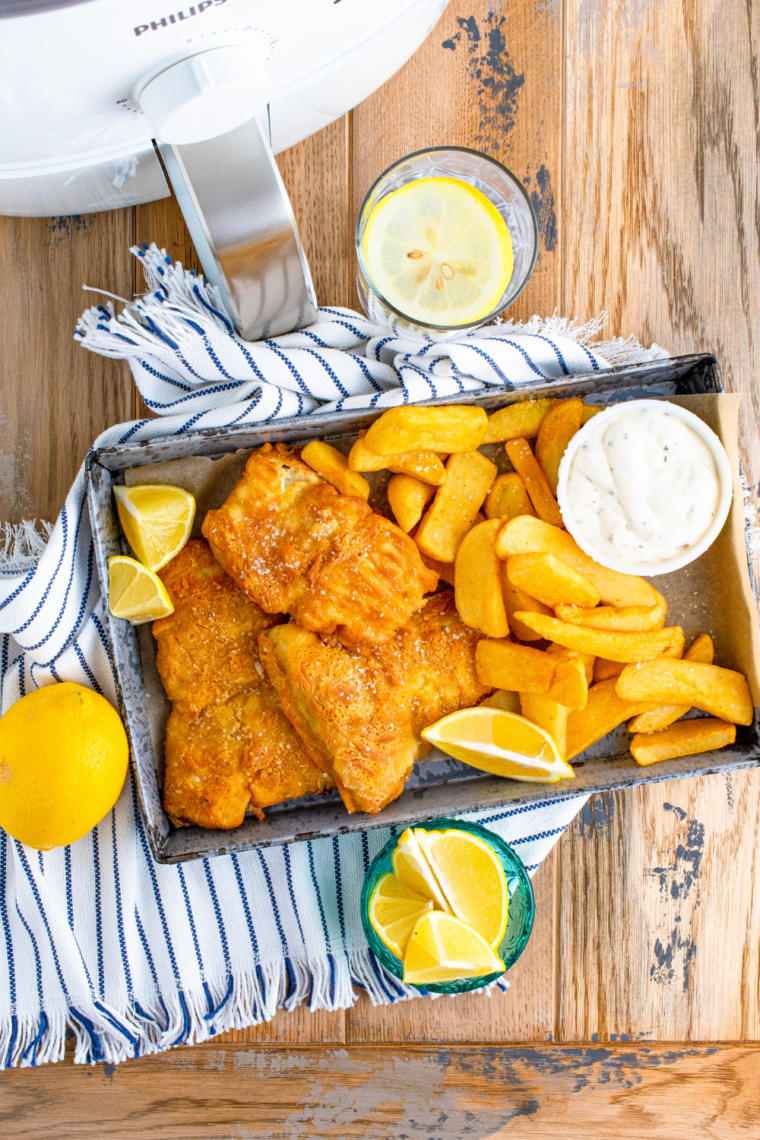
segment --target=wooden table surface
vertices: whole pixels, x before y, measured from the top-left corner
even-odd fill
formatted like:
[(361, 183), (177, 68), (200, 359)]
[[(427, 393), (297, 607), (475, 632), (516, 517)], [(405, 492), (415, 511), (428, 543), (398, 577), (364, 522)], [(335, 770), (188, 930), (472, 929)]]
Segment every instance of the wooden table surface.
[[(508, 994), (423, 1000), (375, 1009), (361, 996), (351, 1011), (280, 1014), (268, 1025), (119, 1066), (74, 1067), (71, 1061), (0, 1075), (0, 1133), (3, 1137), (196, 1138), (373, 1138), (598, 1137), (631, 1138), (760, 1137), (760, 853), (760, 770), (594, 796), (535, 877), (538, 920), (528, 953), (514, 969)], [(609, 331), (655, 341), (673, 353), (715, 351), (728, 389), (743, 392), (742, 455), (754, 502), (760, 481), (758, 419), (760, 78), (758, 6), (734, 0), (453, 0), (423, 47), (391, 81), (351, 114), (280, 157), (321, 303), (355, 305), (352, 233), (358, 208), (371, 181), (394, 159), (428, 144), (473, 145), (501, 159), (524, 181), (539, 216), (541, 239), (538, 269), (513, 311), (520, 317), (558, 312), (584, 321), (604, 309), (610, 313)], [(196, 260), (177, 207), (169, 201), (87, 217), (0, 221), (0, 373), (0, 519), (54, 518), (91, 441), (105, 426), (133, 418), (139, 406), (127, 367), (87, 353), (71, 340), (75, 319), (93, 297), (80, 292), (84, 282), (126, 297), (143, 288), (128, 246), (153, 240), (189, 266)]]

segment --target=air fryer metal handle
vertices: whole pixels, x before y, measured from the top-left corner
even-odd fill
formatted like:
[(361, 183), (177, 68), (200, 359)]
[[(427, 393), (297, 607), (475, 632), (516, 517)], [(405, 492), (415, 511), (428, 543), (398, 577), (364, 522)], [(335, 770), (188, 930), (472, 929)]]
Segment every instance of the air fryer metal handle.
[(179, 145), (156, 143), (183, 213), (208, 281), (219, 288), (224, 305), (240, 336), (246, 340), (258, 340), (304, 327), (317, 319), (317, 303), (309, 268), (301, 245), (292, 208), (268, 141), (258, 120), (254, 118), (231, 131), (199, 143)]

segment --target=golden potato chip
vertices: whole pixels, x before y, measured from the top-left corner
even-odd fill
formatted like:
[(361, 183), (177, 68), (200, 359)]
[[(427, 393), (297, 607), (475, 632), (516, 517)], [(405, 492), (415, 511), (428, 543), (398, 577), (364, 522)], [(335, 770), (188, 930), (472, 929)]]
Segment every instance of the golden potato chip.
[(532, 438), (538, 435), (542, 421), (549, 411), (558, 401), (553, 399), (540, 399), (523, 401), (509, 405), (492, 414), (488, 420), (488, 428), (484, 443), (496, 443), (518, 438)]
[(579, 429), (582, 423), (583, 403), (578, 397), (561, 401), (552, 408), (542, 422), (536, 442), (536, 457), (542, 469), (548, 484), (553, 494), (557, 494), (559, 466), (570, 439)]
[(502, 583), (502, 592), (509, 625), (516, 637), (523, 641), (532, 641), (541, 640), (541, 636), (513, 617), (515, 611), (519, 610), (536, 612), (551, 616), (552, 611), (547, 607), (514, 585), (509, 579), (507, 571), (507, 563), (502, 563), (501, 579)]
[(518, 683), (520, 693), (544, 694), (569, 708), (581, 708), (585, 703), (588, 691), (583, 665), (580, 659), (566, 660), (554, 658), (543, 652), (508, 640), (492, 640), (487, 639), (478, 643), (476, 650), (476, 669), (481, 683), (501, 689), (515, 690)]
[(368, 501), (370, 491), (369, 484), (362, 476), (349, 468), (347, 458), (338, 450), (325, 442), (313, 440), (301, 450), (301, 459), (337, 490), (342, 494), (358, 497)]
[(610, 606), (598, 606), (594, 608), (582, 608), (575, 605), (560, 604), (555, 609), (557, 618), (572, 624), (595, 629), (640, 632), (664, 627), (667, 611), (667, 603), (664, 597), (655, 590), (657, 601), (655, 605), (650, 607), (632, 606), (620, 609)]
[(397, 523), (407, 533), (412, 530), (420, 520), (425, 507), (435, 493), (435, 487), (410, 476), (402, 474), (397, 474), (390, 479), (387, 489), (387, 497)]
[(599, 594), (595, 586), (584, 575), (553, 555), (546, 552), (516, 555), (509, 558), (506, 564), (509, 579), (516, 586), (531, 594), (546, 606), (553, 607), (558, 606), (563, 602), (569, 602), (576, 606), (595, 606), (599, 600)]
[(567, 624), (556, 619), (529, 612), (517, 611), (515, 616), (543, 637), (572, 649), (608, 659), (626, 662), (645, 662), (662, 655), (667, 651), (683, 647), (683, 631), (679, 626), (643, 632), (623, 632), (594, 630)]
[(476, 450), (483, 442), (488, 429), (488, 415), (482, 407), (459, 405), (440, 407), (401, 406), (389, 409), (370, 425), (366, 437), (366, 446), (376, 454), (388, 456), (411, 451), (462, 453)]
[[(689, 711), (690, 706), (681, 704), (665, 704), (658, 706), (654, 709), (635, 718), (628, 724), (628, 730), (633, 733), (639, 732), (648, 733), (668, 726), (678, 720)], [(709, 635), (704, 634), (699, 636), (683, 655), (684, 660), (695, 661), (706, 664), (713, 664), (714, 648), (712, 640)]]
[(479, 706), (491, 707), (514, 713), (520, 715), (521, 711), (520, 694), (516, 692), (507, 690), (496, 689), (492, 694), (479, 702)]
[(630, 744), (630, 750), (639, 765), (643, 766), (683, 756), (688, 756), (719, 749), (735, 742), (736, 728), (734, 724), (715, 718), (703, 718), (682, 721), (655, 732), (636, 734)]
[(570, 649), (553, 642), (547, 646), (545, 651), (551, 655), (562, 657), (564, 659), (579, 658), (583, 663), (586, 676), (587, 684), (591, 685), (594, 678), (594, 667), (596, 659), (593, 655)]
[(570, 712), (567, 722), (567, 750), (565, 759), (569, 760), (583, 752), (625, 721), (651, 707), (651, 703), (626, 701), (620, 698), (615, 691), (616, 678), (609, 678), (590, 687), (588, 691), (588, 699), (584, 709)]
[(501, 523), (499, 519), (485, 521), (475, 526), (466, 534), (458, 548), (455, 561), (455, 605), (460, 618), (467, 625), (492, 638), (504, 638), (510, 633), (501, 588), (501, 562), (496, 556), (494, 548), (495, 538)]
[[(737, 724), (750, 725), (753, 720), (753, 700), (746, 678), (743, 674), (713, 665), (690, 661), (661, 658), (644, 662), (637, 668), (627, 666), (616, 681), (616, 692), (623, 700), (646, 700), (653, 704), (672, 703), (688, 705)], [(627, 636), (653, 636), (640, 634)]]
[(535, 511), (520, 476), (516, 471), (498, 475), (488, 494), (485, 505), (485, 512), (487, 519), (496, 518), (509, 519), (524, 514), (535, 515)]
[(566, 707), (543, 695), (520, 693), (520, 711), (522, 715), (549, 733), (554, 739), (561, 757), (564, 759), (567, 746), (566, 734), (569, 711)]
[(476, 517), (497, 474), (497, 467), (477, 450), (463, 454), (452, 454), (446, 464), (446, 481), (438, 490), (434, 500), (421, 521), (414, 540), (424, 555), (442, 562), (453, 562), (460, 543), (475, 521)]
[(567, 532), (540, 519), (527, 516), (521, 516), (507, 521), (497, 536), (496, 553), (504, 562), (513, 555), (536, 552), (551, 553), (589, 578), (597, 588), (603, 603), (619, 608), (634, 606), (652, 607), (656, 604), (656, 591), (645, 579), (611, 570), (601, 566), (586, 555)]
[(556, 500), (537, 461), (525, 439), (515, 439), (507, 442), (505, 446), (509, 458), (518, 474), (521, 476), (538, 518), (559, 528), (563, 526), (562, 517)]
[(387, 469), (395, 474), (404, 474), (408, 475), (433, 486), (441, 486), (445, 480), (445, 469), (441, 460), (435, 452), (409, 452), (387, 458)]

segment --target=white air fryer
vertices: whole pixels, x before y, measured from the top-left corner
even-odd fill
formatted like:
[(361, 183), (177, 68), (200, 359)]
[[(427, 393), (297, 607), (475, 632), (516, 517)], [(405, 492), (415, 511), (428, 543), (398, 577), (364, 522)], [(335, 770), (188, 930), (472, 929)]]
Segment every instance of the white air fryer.
[(59, 216), (115, 209), (169, 196), (169, 175), (208, 280), (219, 288), (231, 319), (244, 339), (256, 339), (300, 327), (314, 320), (316, 301), (289, 202), (272, 157), (342, 116), (394, 74), (422, 43), (446, 6), (447, 0), (195, 0), (178, 8), (179, 0), (0, 0), (0, 215)]

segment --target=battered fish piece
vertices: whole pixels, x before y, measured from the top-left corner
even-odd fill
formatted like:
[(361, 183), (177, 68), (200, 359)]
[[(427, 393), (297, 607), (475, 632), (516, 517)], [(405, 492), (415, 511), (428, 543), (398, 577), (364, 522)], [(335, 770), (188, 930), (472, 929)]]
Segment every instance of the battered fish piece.
[(420, 736), (423, 729), (450, 712), (477, 704), (491, 689), (479, 682), (475, 667), (475, 648), (482, 635), (467, 626), (457, 616), (451, 591), (436, 596), (383, 646), (364, 656), (326, 642), (293, 622), (271, 628), (259, 635), (260, 658), (287, 714), (315, 762), (334, 777), (348, 811), (378, 812), (400, 794), (415, 762), (430, 749)]
[(247, 810), (263, 819), (263, 808), (313, 792), (331, 789), (335, 784), (313, 763), (281, 707), (259, 660), (257, 635), (280, 619), (265, 613), (244, 595), (218, 564), (205, 541), (193, 540), (159, 573), (175, 606), (175, 613), (153, 624), (153, 632), (158, 642), (157, 668), (173, 706), (167, 726), (165, 754), (164, 809), (176, 825), (195, 823), (208, 828), (239, 827)]
[(388, 641), (424, 604), (424, 594), (436, 589), (438, 576), (424, 565), (415, 543), (396, 524), (373, 511), (363, 499), (340, 494), (283, 445), (266, 445), (249, 458), (242, 477), (220, 510), (209, 511), (201, 528), (218, 560), (246, 594), (268, 613), (288, 613), (305, 629), (333, 637), (347, 647), (367, 651)]

